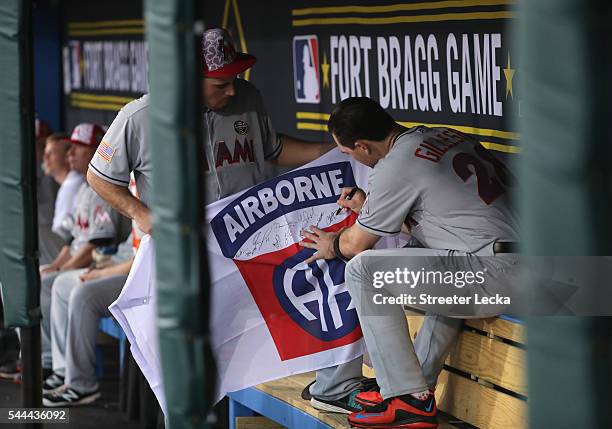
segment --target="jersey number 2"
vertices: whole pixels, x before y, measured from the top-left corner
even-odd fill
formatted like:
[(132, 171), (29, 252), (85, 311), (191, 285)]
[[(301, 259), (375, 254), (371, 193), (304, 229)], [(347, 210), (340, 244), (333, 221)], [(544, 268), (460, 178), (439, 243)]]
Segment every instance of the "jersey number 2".
[[(479, 196), (488, 206), (500, 196), (505, 193), (505, 186), (512, 186), (513, 178), (508, 168), (500, 161), (489, 153), (484, 147), (477, 143), (475, 146), (475, 150), (477, 157), (469, 153), (462, 152), (454, 156), (453, 161), (453, 168), (457, 175), (465, 182), (474, 174), (476, 175), (478, 191)], [(493, 166), (496, 174), (491, 178), (484, 162), (487, 162)]]

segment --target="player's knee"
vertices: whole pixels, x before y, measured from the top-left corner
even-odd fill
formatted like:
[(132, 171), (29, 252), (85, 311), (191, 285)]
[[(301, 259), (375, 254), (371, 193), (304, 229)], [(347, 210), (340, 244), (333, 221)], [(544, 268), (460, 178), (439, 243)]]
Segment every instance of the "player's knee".
[(86, 284), (82, 283), (73, 288), (70, 293), (69, 302), (69, 307), (72, 309), (77, 309), (81, 308), (85, 306), (89, 300), (91, 293)]
[(67, 300), (70, 294), (72, 287), (73, 280), (69, 273), (63, 273), (56, 277), (54, 281), (51, 289), (51, 293), (54, 298), (52, 299), (56, 299), (60, 298), (64, 300)]
[(353, 257), (347, 264), (345, 271), (345, 278), (349, 291), (358, 289), (365, 284), (371, 284), (368, 277), (367, 261), (371, 255), (372, 250), (366, 250)]

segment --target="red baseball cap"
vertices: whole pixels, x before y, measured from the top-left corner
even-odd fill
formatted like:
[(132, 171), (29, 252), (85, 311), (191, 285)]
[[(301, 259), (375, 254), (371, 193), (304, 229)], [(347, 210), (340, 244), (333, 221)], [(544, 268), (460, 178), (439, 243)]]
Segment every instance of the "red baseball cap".
[(103, 136), (105, 133), (104, 129), (100, 126), (96, 124), (90, 123), (81, 123), (75, 127), (73, 131), (69, 140), (71, 143), (84, 145), (89, 146), (98, 146), (101, 141)]
[(204, 76), (212, 78), (222, 78), (234, 76), (243, 72), (252, 66), (256, 61), (256, 57), (249, 54), (235, 51), (230, 36), (226, 30), (222, 28), (214, 28), (204, 31), (202, 39), (202, 45), (204, 60)]

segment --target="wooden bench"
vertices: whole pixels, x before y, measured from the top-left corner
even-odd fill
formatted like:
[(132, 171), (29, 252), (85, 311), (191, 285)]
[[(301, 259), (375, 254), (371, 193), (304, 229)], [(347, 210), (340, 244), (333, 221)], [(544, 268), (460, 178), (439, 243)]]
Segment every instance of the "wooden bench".
[[(504, 316), (498, 318), (466, 320), (463, 331), (450, 355), (438, 380), (436, 391), (437, 404), (440, 409), (470, 424), (483, 429), (519, 429), (528, 427), (527, 403), (527, 380), (526, 373), (527, 363), (525, 333), (524, 325), (520, 321)], [(423, 316), (410, 313), (407, 317), (413, 339), (417, 335), (423, 320)]]
[[(485, 429), (518, 429), (527, 427), (527, 412), (526, 401), (527, 387), (525, 374), (526, 362), (524, 327), (519, 321), (504, 317), (499, 318), (466, 320), (464, 329), (439, 378), (436, 394), (439, 409), (471, 425)], [(314, 373), (306, 373), (285, 378), (229, 394), (230, 400), (230, 429), (279, 428), (304, 428), (323, 429), (348, 427), (345, 415), (316, 411), (308, 402), (301, 399), (301, 391), (314, 377)], [(407, 317), (413, 339), (417, 335), (424, 317), (410, 312)], [(455, 428), (455, 423), (443, 414), (439, 429)], [(364, 365), (364, 375), (374, 377), (373, 370)]]

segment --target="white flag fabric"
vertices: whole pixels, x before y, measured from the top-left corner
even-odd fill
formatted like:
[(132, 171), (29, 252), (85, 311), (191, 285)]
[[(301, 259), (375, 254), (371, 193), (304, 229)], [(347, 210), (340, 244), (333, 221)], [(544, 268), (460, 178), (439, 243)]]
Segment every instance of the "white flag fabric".
[[(211, 317), (212, 345), (218, 368), (217, 400), (227, 393), (279, 378), (344, 363), (362, 354), (364, 346), (356, 312), (344, 283), (344, 263), (339, 260), (320, 261), (307, 265), (302, 262), (314, 252), (299, 246), (300, 231), (312, 225), (331, 231), (336, 231), (355, 222), (356, 216), (345, 212), (336, 215), (341, 188), (355, 185), (366, 189), (369, 169), (336, 150), (309, 164), (207, 206), (208, 233), (207, 238), (208, 261), (211, 272)], [(146, 236), (142, 241), (130, 274), (119, 297), (109, 308), (126, 333), (135, 359), (165, 411), (165, 399), (163, 389), (156, 323), (156, 302), (153, 242)]]

